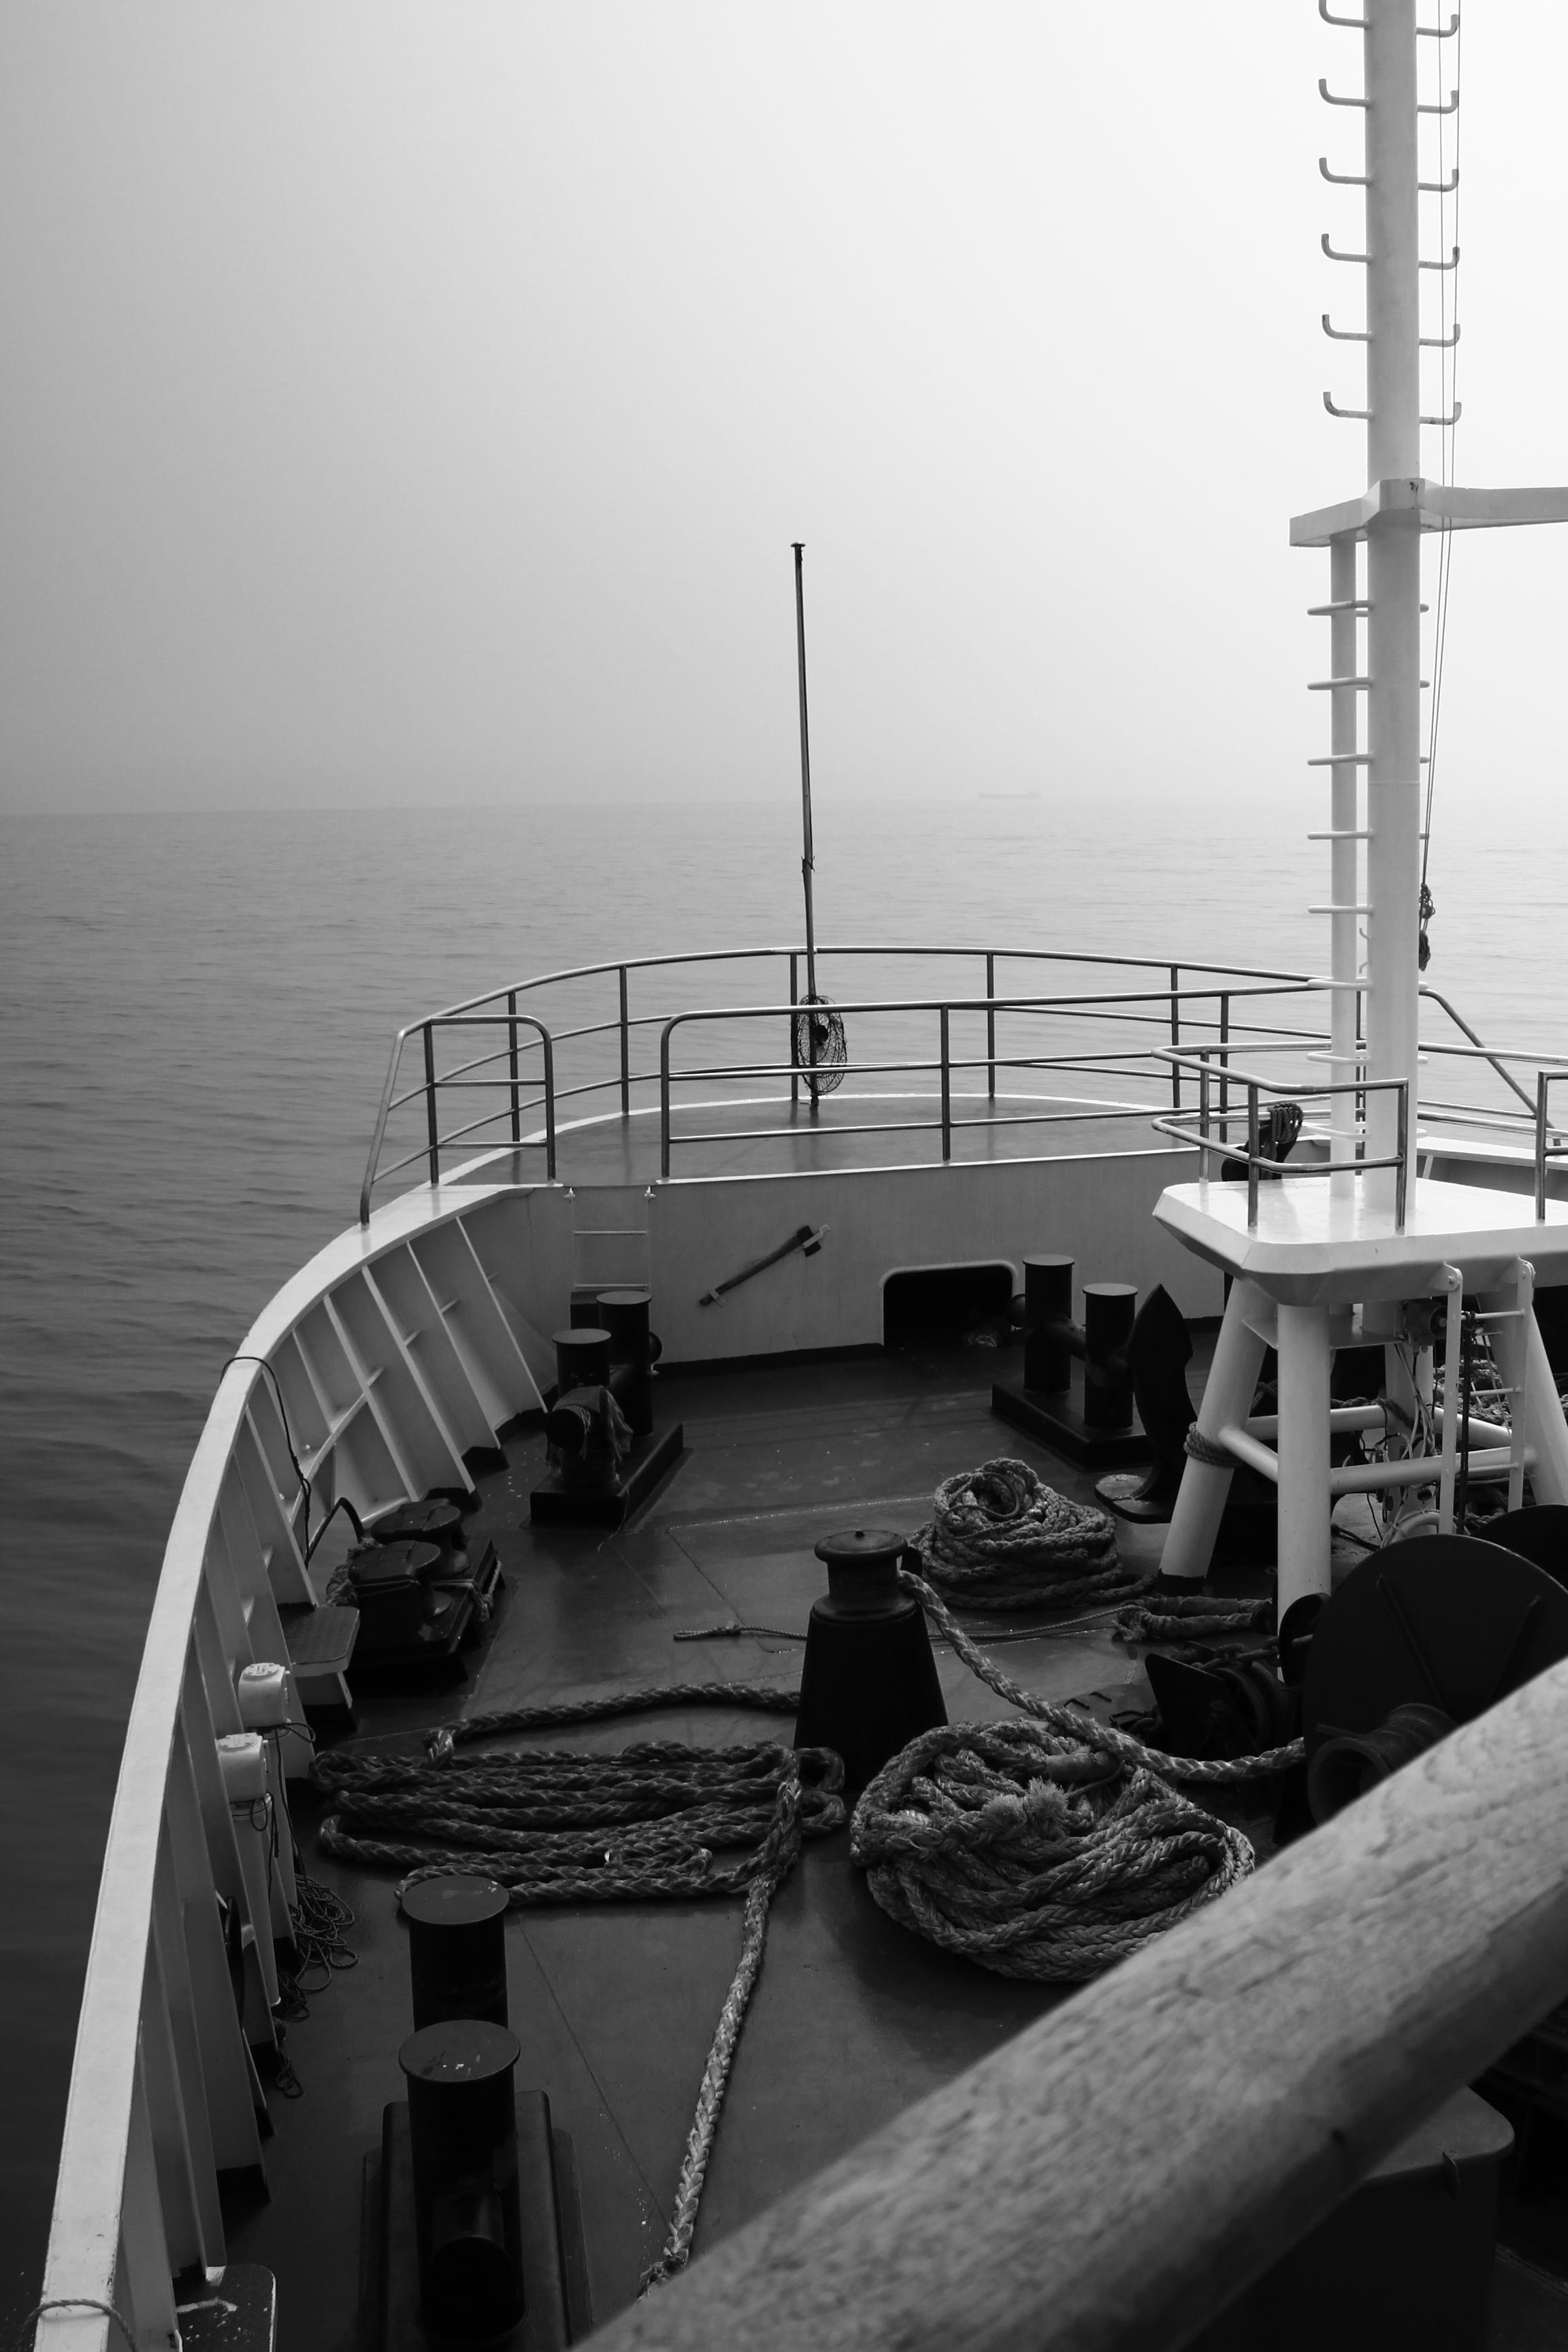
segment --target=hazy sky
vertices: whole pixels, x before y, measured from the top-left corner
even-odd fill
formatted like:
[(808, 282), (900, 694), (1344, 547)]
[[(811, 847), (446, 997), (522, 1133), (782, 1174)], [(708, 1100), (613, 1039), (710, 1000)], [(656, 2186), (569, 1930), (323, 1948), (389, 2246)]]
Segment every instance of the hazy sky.
[[(1326, 558), (1288, 549), (1288, 515), (1362, 487), (1363, 435), (1324, 415), (1321, 389), (1360, 404), (1358, 353), (1322, 341), (1320, 313), (1359, 323), (1360, 276), (1321, 258), (1318, 232), (1359, 244), (1359, 202), (1319, 182), (1318, 154), (1358, 169), (1359, 118), (1321, 105), (1315, 85), (1359, 89), (1360, 42), (1321, 24), (1312, 0), (1025, 0), (1025, 5), (622, 0), (6, 0), (0, 24), (0, 801), (10, 806), (268, 803), (788, 792), (795, 761), (790, 540), (806, 541), (815, 769), (823, 793), (1260, 792), (1318, 806), (1323, 635), (1303, 609), (1326, 593)], [(1563, 0), (1470, 0), (1465, 28), (1459, 478), (1486, 483), (1567, 480)], [(1505, 797), (1561, 788), (1568, 530), (1467, 535), (1456, 551), (1440, 788)]]

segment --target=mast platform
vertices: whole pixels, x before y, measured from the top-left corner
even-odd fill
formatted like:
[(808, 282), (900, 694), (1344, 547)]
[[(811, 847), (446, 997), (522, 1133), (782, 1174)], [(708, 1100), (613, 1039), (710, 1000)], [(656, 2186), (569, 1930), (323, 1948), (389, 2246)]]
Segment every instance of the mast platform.
[(1521, 1258), (1533, 1264), (1539, 1283), (1568, 1281), (1568, 1204), (1548, 1200), (1544, 1223), (1535, 1218), (1526, 1195), (1434, 1180), (1411, 1180), (1404, 1225), (1397, 1227), (1392, 1207), (1379, 1203), (1363, 1180), (1345, 1195), (1320, 1177), (1284, 1180), (1258, 1187), (1257, 1224), (1248, 1228), (1246, 1186), (1212, 1179), (1166, 1189), (1155, 1211), (1156, 1219), (1187, 1247), (1223, 1271), (1252, 1283), (1278, 1305), (1337, 1307), (1424, 1295), (1436, 1287), (1441, 1267), (1458, 1265), (1469, 1292), (1492, 1289), (1511, 1279), (1511, 1268)]
[[(1250, 1223), (1246, 1187), (1213, 1181), (1167, 1189), (1154, 1214), (1187, 1247), (1232, 1276), (1215, 1361), (1194, 1431), (1162, 1567), (1166, 1575), (1200, 1579), (1206, 1573), (1235, 1465), (1246, 1463), (1279, 1486), (1279, 1617), (1301, 1598), (1331, 1591), (1331, 1513), (1341, 1495), (1424, 1484), (1437, 1488), (1439, 1528), (1452, 1531), (1460, 1452), (1472, 1472), (1508, 1475), (1510, 1508), (1519, 1507), (1527, 1469), (1538, 1501), (1568, 1504), (1568, 1426), (1532, 1306), (1535, 1285), (1568, 1281), (1568, 1205), (1547, 1201), (1542, 1216), (1527, 1215), (1521, 1195), (1429, 1180), (1412, 1180), (1402, 1222), (1362, 1178), (1344, 1191), (1321, 1176), (1261, 1185)], [(1510, 1410), (1507, 1424), (1479, 1423), (1460, 1389), (1461, 1332), (1467, 1298), (1477, 1297), (1505, 1381)], [(1336, 1346), (1384, 1343), (1388, 1392), (1374, 1407), (1333, 1408), (1330, 1369)], [(1334, 1430), (1394, 1429), (1400, 1414), (1412, 1440), (1399, 1459), (1349, 1467), (1331, 1465)], [(1279, 1351), (1278, 1412), (1256, 1416), (1251, 1409), (1266, 1347)], [(1441, 1434), (1441, 1452), (1423, 1452), (1414, 1434), (1425, 1416)], [(1445, 1361), (1436, 1384), (1432, 1358), (1440, 1333)]]

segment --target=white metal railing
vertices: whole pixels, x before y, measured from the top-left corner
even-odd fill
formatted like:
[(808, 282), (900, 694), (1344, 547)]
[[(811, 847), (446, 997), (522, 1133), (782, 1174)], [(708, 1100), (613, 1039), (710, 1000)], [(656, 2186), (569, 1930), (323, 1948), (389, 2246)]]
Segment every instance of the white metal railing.
[[(994, 1150), (1032, 1129), (1184, 1109), (1183, 1073), (1192, 1051), (1206, 1050), (1226, 1091), (1229, 1049), (1327, 1051), (1331, 1040), (1298, 1000), (1321, 998), (1331, 984), (1299, 972), (1173, 959), (1058, 950), (855, 942), (820, 947), (817, 970), (834, 974), (835, 1009), (852, 1024), (846, 1078), (869, 1084), (818, 1113), (836, 1135), (931, 1134), (933, 1158), (951, 1156), (956, 1129), (986, 1128)], [(378, 1192), (410, 1171), (437, 1184), (445, 1168), (527, 1154), (543, 1181), (558, 1177), (571, 1127), (603, 1116), (658, 1115), (660, 1173), (677, 1178), (684, 1149), (713, 1139), (710, 1126), (682, 1124), (682, 1105), (698, 1080), (705, 1111), (737, 1104), (758, 1081), (776, 1087), (786, 1116), (722, 1130), (726, 1142), (797, 1139), (796, 1115), (814, 1073), (795, 1056), (805, 949), (784, 945), (704, 950), (563, 969), (491, 991), (405, 1025), (395, 1037), (361, 1188), (360, 1220), (367, 1223)], [(1537, 1140), (1535, 1093), (1514, 1074), (1520, 1064), (1553, 1066), (1553, 1056), (1489, 1047), (1440, 992), (1423, 987), (1422, 999), (1458, 1035), (1426, 1040), (1422, 1051), (1499, 1087), (1496, 1098), (1427, 1099), (1408, 1108), (1412, 1144), (1417, 1119), (1438, 1119), (1528, 1149)], [(1064, 1092), (1050, 1104), (1005, 1091), (1008, 1076), (1049, 1074), (1075, 1082), (1093, 1074), (1124, 1082), (1118, 1098), (1079, 1102)], [(686, 1067), (678, 1056), (687, 1031), (722, 1024), (734, 1046), (720, 1060)], [(709, 973), (756, 986), (757, 996), (715, 1006), (692, 1003), (692, 987)], [(931, 1108), (894, 1118), (888, 1080), (924, 1078)], [(953, 965), (973, 970), (979, 990), (909, 988), (909, 977)], [(837, 976), (869, 971), (893, 984), (880, 992), (837, 988)], [(984, 1073), (984, 1088), (971, 1087), (955, 1112), (954, 1081)], [(656, 1061), (640, 1066), (639, 1042), (651, 1032), (659, 1044)], [(1076, 984), (1043, 992), (1036, 982), (1071, 974)]]
[[(1405, 1082), (1363, 1079), (1300, 1086), (1236, 1065), (1229, 1049), (1199, 1047), (1179, 1054), (1173, 1048), (1167, 1058), (1198, 1076), (1200, 1102), (1194, 1112), (1174, 1112), (1152, 1122), (1158, 1130), (1196, 1146), (1204, 1175), (1214, 1154), (1245, 1165), (1248, 1229), (1256, 1230), (1258, 1222), (1260, 1178), (1363, 1176), (1377, 1169), (1394, 1171), (1394, 1230), (1404, 1230), (1408, 1192), (1410, 1131), (1410, 1089)], [(1359, 1117), (1351, 1158), (1334, 1158), (1334, 1149), (1348, 1139), (1303, 1117), (1298, 1139), (1322, 1144), (1329, 1156), (1300, 1162), (1264, 1150), (1258, 1112), (1265, 1095), (1304, 1114), (1313, 1104), (1353, 1097)], [(1365, 1105), (1369, 1097), (1390, 1093), (1395, 1099), (1395, 1149), (1392, 1154), (1373, 1158), (1366, 1151)], [(1232, 1095), (1239, 1095), (1246, 1108), (1241, 1139), (1230, 1135), (1239, 1115), (1230, 1108)]]
[[(218, 2174), (260, 2161), (256, 2057), (272, 2037), (273, 1935), (289, 1932), (282, 1870), (258, 1870), (245, 1841), (266, 1833), (226, 1797), (216, 1740), (242, 1728), (237, 1678), (247, 1664), (289, 1663), (288, 1612), (314, 1606), (310, 1537), (340, 1496), (366, 1517), (435, 1486), (469, 1484), (462, 1455), (540, 1396), (517, 1313), (489, 1274), (483, 1195), (463, 1214), (404, 1214), (368, 1255), (357, 1231), (329, 1246), (270, 1305), (220, 1381), (170, 1531), (128, 1727), (106, 1848), (80, 2012), (36, 2342), (39, 2352), (122, 2352), (121, 2325), (140, 2352), (168, 2352), (179, 2341), (173, 2274), (225, 2260)], [(219, 1898), (257, 1974), (257, 1997), (237, 2011)], [(279, 1819), (286, 1745), (279, 1739), (268, 1812)], [(292, 1675), (289, 1715), (303, 1721)]]
[[(639, 1038), (705, 1013), (689, 993), (696, 975), (720, 971), (756, 982), (763, 992), (751, 1003), (708, 1009), (706, 1018), (755, 1021), (780, 1041), (784, 1052), (737, 1056), (721, 1083), (761, 1071), (787, 1081), (792, 1106), (808, 1087), (810, 1068), (794, 1060), (793, 1019), (801, 1001), (805, 948), (784, 945), (694, 951), (561, 970), (493, 990), (405, 1025), (395, 1037), (361, 1189), (360, 1219), (367, 1223), (378, 1189), (416, 1167), (433, 1184), (456, 1152), (530, 1151), (546, 1181), (557, 1173), (563, 1115), (630, 1114), (662, 1100), (668, 1075), (664, 1053), (652, 1067), (637, 1066)], [(839, 989), (842, 1011), (876, 1003), (889, 1013), (938, 1006), (973, 1014), (985, 1046), (963, 1066), (986, 1070), (984, 1124), (1006, 1126), (1009, 1114), (995, 1108), (998, 1069), (1088, 1066), (1105, 1053), (1014, 1055), (998, 1050), (999, 1023), (1054, 1005), (1058, 1018), (1112, 1046), (1117, 1020), (1134, 1019), (1150, 1044), (1136, 1058), (1147, 1072), (1153, 1044), (1180, 1045), (1196, 1030), (1224, 1037), (1277, 1034), (1278, 1022), (1249, 1026), (1239, 1000), (1308, 994), (1322, 985), (1298, 972), (1176, 959), (989, 946), (848, 942), (816, 949), (817, 973), (871, 967), (898, 979), (916, 966), (969, 966), (983, 986), (938, 994), (928, 988), (880, 993)], [(1017, 981), (1047, 972), (1101, 974), (1101, 986), (1045, 995)], [(1141, 976), (1142, 985), (1118, 989), (1103, 983), (1113, 973)], [(1180, 1077), (1158, 1074), (1178, 1106)], [(683, 1001), (658, 1003), (678, 982)], [(940, 1053), (922, 1066), (940, 1072)]]

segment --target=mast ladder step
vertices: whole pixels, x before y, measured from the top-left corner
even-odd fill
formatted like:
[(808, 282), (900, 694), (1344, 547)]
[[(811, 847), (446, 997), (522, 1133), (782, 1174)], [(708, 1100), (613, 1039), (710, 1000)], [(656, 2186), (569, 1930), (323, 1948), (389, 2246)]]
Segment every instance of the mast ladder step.
[(1310, 915), (1369, 915), (1373, 911), (1370, 903), (1353, 902), (1354, 903), (1310, 905), (1307, 909)]

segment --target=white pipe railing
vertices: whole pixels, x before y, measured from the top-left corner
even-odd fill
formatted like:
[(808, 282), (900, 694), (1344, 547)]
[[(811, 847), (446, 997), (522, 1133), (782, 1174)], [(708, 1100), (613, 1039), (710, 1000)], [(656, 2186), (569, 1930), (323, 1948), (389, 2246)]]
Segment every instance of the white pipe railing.
[[(671, 1147), (709, 1139), (670, 1132), (669, 1079), (701, 1076), (728, 1086), (763, 1076), (787, 1078), (792, 1108), (811, 1072), (770, 1052), (715, 1071), (670, 1072), (668, 1027), (703, 1020), (788, 1024), (798, 1003), (802, 949), (772, 946), (665, 955), (549, 972), (451, 1005), (399, 1029), (393, 1044), (361, 1187), (360, 1221), (367, 1223), (377, 1189), (417, 1168), (433, 1185), (465, 1150), (464, 1174), (521, 1153), (543, 1181), (557, 1177), (558, 1121), (569, 1106), (578, 1124), (633, 1111), (636, 1094), (658, 1088), (661, 1168), (669, 1177)], [(1365, 1052), (1338, 1034), (1360, 1036), (1362, 992), (1299, 973), (1234, 965), (1054, 950), (851, 942), (819, 948), (819, 962), (973, 966), (984, 977), (983, 992), (840, 998), (837, 1009), (854, 1016), (971, 1015), (984, 1022), (984, 1054), (955, 1059), (945, 1048), (905, 1065), (937, 1076), (945, 1099), (955, 1070), (985, 1071), (984, 1098), (967, 1097), (965, 1123), (1000, 1130), (1054, 1123), (1029, 1097), (998, 1107), (998, 1073), (1081, 1072), (1096, 1049), (1065, 1050), (1050, 1042), (1051, 1023), (1074, 1024), (1080, 1038), (1104, 1031), (1100, 1055), (1170, 1087), (1172, 1110), (1181, 1110), (1183, 1048), (1211, 1041), (1226, 1053), (1293, 1043), (1354, 1069)], [(1552, 1057), (1488, 1046), (1440, 992), (1424, 986), (1419, 993), (1465, 1040), (1427, 1040), (1422, 1051), (1490, 1072), (1507, 1090), (1509, 1108), (1434, 1101), (1419, 1109), (1531, 1140), (1537, 1104), (1509, 1065)], [(769, 972), (788, 968), (787, 1001), (633, 1011), (632, 982), (748, 967), (761, 972), (769, 999), (777, 997)], [(1142, 975), (1144, 985), (1041, 995), (1027, 977), (1048, 971)], [(1326, 994), (1334, 1032), (1289, 1028), (1288, 1002), (1270, 1009), (1260, 1000)], [(1037, 1050), (998, 1051), (998, 1022), (1033, 1017), (1041, 1033)], [(582, 1018), (582, 992), (614, 977), (615, 1005), (603, 1018)], [(853, 1077), (900, 1066), (885, 1055), (867, 1055), (858, 1019)], [(726, 1131), (726, 1140), (795, 1140), (793, 1125)], [(645, 1031), (660, 1033), (659, 1065), (635, 1068), (635, 1040)], [(1336, 1129), (1350, 1139), (1359, 1087), (1336, 1097)], [(950, 1145), (950, 1122), (924, 1117), (898, 1120), (900, 1133), (926, 1129)], [(836, 1135), (874, 1133), (877, 1126), (848, 1126), (842, 1103), (829, 1118)], [(1137, 1052), (1110, 1041), (1130, 1026), (1147, 1033)], [(1140, 1099), (1102, 1108), (1106, 1118), (1154, 1108)], [(417, 1074), (405, 1081), (405, 1055), (417, 1040)], [(998, 967), (1005, 981), (1026, 977), (1024, 988), (998, 989)], [(1089, 1114), (1058, 1111), (1054, 1122)]]

